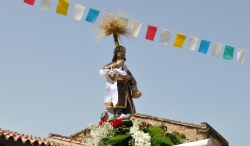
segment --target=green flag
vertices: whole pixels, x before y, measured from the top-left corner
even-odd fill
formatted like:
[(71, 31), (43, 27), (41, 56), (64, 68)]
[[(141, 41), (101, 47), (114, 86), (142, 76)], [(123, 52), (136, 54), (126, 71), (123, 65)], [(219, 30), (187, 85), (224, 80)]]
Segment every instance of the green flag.
[(234, 47), (229, 46), (225, 46), (225, 48), (223, 56), (224, 59), (232, 60), (233, 59), (234, 51)]

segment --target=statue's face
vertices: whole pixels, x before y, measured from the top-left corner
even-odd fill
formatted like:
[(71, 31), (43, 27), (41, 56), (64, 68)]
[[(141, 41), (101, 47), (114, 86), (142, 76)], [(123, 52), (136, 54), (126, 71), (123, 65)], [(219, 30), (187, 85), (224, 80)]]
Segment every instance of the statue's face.
[(120, 54), (122, 58), (126, 58), (126, 49), (123, 47), (121, 47), (120, 50)]

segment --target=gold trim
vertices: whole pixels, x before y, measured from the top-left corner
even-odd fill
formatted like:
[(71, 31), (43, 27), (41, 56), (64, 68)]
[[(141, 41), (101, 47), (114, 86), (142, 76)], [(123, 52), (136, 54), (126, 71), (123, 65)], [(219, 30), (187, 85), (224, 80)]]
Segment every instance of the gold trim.
[(104, 102), (104, 105), (109, 108), (113, 106), (110, 106), (113, 104), (110, 102)]

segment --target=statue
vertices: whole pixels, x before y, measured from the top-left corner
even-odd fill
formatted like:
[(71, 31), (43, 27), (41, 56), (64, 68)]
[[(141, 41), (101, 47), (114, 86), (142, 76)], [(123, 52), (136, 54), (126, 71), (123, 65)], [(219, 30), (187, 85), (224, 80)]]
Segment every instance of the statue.
[(121, 20), (124, 18), (120, 15), (115, 16), (110, 14), (105, 13), (100, 23), (97, 23), (97, 28), (103, 32), (99, 36), (101, 39), (110, 35), (113, 35), (114, 41), (116, 46), (113, 53), (113, 57), (112, 61), (104, 66), (102, 70), (100, 70), (100, 75), (106, 75), (107, 79), (106, 86), (106, 90), (104, 100), (104, 104), (108, 110), (114, 113), (114, 118), (118, 118), (121, 114), (128, 115), (126, 114), (132, 115), (136, 112), (133, 100), (133, 98), (139, 98), (142, 94), (138, 89), (136, 80), (128, 69), (124, 62), (126, 61), (126, 48), (119, 44), (118, 40), (122, 35), (129, 36), (130, 34), (127, 28), (128, 24)]
[(136, 113), (135, 107), (134, 105), (133, 98), (138, 98), (141, 96), (141, 92), (137, 90), (137, 83), (135, 79), (132, 74), (124, 63), (126, 59), (126, 48), (122, 46), (119, 46), (114, 49), (114, 52), (112, 62), (111, 62), (104, 66), (103, 69), (119, 69), (125, 72), (127, 74), (117, 76), (117, 80), (114, 84), (110, 83), (106, 83), (106, 90), (104, 104), (107, 108), (113, 108), (114, 116), (116, 118), (120, 116), (122, 114), (128, 114), (132, 115), (132, 114)]

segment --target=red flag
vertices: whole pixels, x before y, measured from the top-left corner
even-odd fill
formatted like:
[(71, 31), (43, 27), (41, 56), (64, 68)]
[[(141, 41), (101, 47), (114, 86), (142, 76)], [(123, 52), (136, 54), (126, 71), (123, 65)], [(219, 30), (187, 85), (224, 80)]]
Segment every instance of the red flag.
[(147, 34), (146, 35), (146, 39), (153, 41), (157, 30), (157, 27), (149, 25), (148, 24)]
[(35, 0), (24, 0), (24, 3), (26, 3), (33, 6), (35, 2)]

